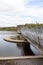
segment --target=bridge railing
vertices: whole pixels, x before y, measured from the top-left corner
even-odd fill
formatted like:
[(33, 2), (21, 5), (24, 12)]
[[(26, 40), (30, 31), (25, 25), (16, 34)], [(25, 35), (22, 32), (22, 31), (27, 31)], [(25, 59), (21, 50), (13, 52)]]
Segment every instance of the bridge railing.
[(30, 28), (32, 29), (27, 28), (23, 29), (25, 28), (21, 29), (21, 33), (32, 40), (33, 41), (37, 43), (39, 45), (37, 46), (41, 46), (39, 47), (43, 49), (43, 32), (41, 32), (38, 28), (36, 32), (35, 28)]
[(23, 57), (0, 57), (0, 65), (42, 65), (43, 63), (43, 56), (27, 56)]

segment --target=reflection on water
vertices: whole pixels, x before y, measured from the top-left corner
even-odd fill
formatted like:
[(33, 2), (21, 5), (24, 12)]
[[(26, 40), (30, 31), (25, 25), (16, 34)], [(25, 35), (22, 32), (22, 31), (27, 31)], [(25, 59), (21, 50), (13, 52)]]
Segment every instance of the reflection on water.
[(35, 55), (30, 48), (30, 46), (27, 42), (26, 44), (23, 44), (24, 55), (26, 56), (31, 55)]
[[(3, 40), (4, 37), (6, 37), (6, 36), (15, 36), (16, 34), (13, 34), (14, 32), (12, 33), (12, 32), (8, 32), (6, 31), (3, 33), (1, 30), (0, 32), (2, 32), (2, 34), (0, 33), (0, 57), (2, 57), (5, 56), (6, 58), (7, 56), (24, 56), (24, 55), (34, 55), (34, 53), (30, 50), (30, 47), (27, 45), (27, 46), (22, 44), (16, 44), (16, 43), (8, 42)], [(7, 33), (6, 32), (7, 32)], [(4, 34), (5, 33), (5, 34)]]

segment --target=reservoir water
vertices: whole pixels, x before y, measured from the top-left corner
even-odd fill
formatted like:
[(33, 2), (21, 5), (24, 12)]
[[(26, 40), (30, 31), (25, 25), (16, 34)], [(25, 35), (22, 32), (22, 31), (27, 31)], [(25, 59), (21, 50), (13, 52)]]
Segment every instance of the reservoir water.
[[(5, 38), (3, 37), (9, 36), (13, 36), (18, 35), (14, 33), (16, 32), (6, 31), (0, 31), (0, 57), (9, 57), (16, 56), (14, 57), (20, 56), (33, 55), (34, 55), (34, 54), (31, 49), (30, 49), (27, 47), (23, 47), (22, 44), (20, 44), (9, 42), (2, 40)], [(33, 47), (34, 52), (35, 51), (36, 52), (34, 49)], [(30, 47), (32, 48), (32, 46)], [(37, 52), (37, 54), (38, 54), (38, 53)]]

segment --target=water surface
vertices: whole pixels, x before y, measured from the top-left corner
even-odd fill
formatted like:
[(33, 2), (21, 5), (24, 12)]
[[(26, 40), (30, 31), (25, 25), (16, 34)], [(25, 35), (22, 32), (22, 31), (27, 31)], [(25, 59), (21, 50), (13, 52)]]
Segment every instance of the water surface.
[[(14, 33), (16, 32), (6, 31), (0, 31), (0, 57), (5, 57), (16, 56), (16, 57), (19, 56), (25, 56), (30, 55), (34, 55), (34, 54), (31, 49), (28, 48), (30, 47), (23, 47), (23, 45), (21, 43), (19, 44), (14, 43), (5, 41), (4, 40), (3, 41), (4, 37), (9, 36), (13, 36), (18, 35)], [(32, 46), (31, 47), (32, 49)]]

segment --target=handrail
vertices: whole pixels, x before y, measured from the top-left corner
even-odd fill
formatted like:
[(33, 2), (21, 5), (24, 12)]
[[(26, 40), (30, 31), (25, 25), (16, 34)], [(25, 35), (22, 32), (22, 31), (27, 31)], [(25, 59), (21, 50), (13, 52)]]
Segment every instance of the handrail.
[(0, 60), (16, 60), (19, 59), (17, 60), (22, 59), (38, 59), (43, 58), (43, 56), (21, 56), (17, 57), (0, 57)]

